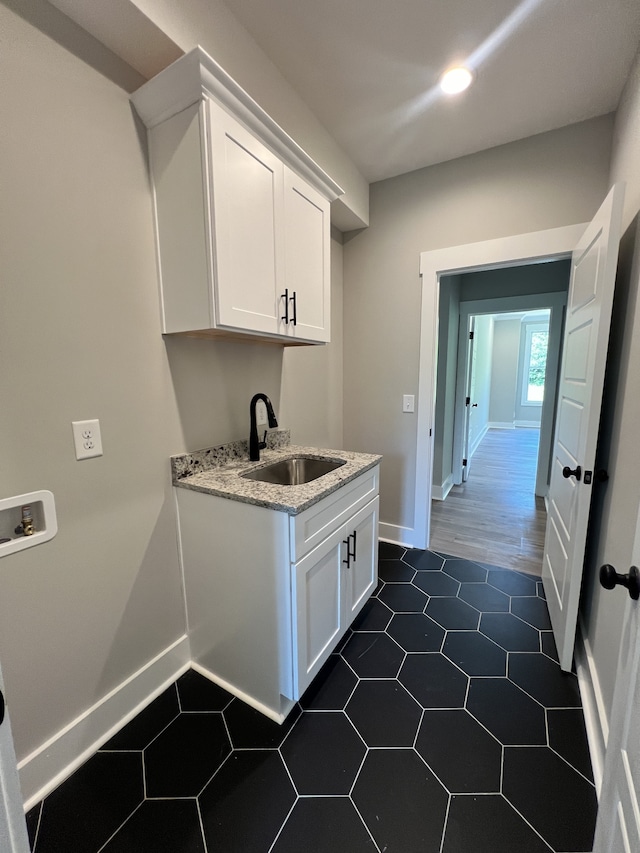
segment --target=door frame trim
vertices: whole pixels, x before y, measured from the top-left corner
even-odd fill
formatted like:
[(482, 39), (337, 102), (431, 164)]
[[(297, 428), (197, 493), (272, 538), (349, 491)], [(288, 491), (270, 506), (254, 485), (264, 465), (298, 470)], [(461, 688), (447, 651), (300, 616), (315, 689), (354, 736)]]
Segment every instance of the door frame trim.
[(521, 266), (546, 260), (559, 260), (569, 257), (588, 223), (579, 224), (516, 235), (509, 237), (422, 252), (420, 256), (421, 294), (420, 343), (418, 388), (416, 451), (416, 472), (414, 506), (414, 523), (411, 546), (418, 548), (428, 548), (430, 535), (433, 458), (438, 331), (439, 284), (441, 276), (515, 266)]

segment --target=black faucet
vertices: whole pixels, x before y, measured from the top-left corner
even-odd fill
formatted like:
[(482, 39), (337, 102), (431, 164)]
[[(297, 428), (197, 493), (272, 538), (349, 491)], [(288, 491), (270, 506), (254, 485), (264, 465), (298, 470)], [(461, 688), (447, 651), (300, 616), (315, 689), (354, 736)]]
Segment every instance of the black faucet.
[(249, 457), (251, 461), (259, 461), (260, 457), (260, 449), (266, 448), (266, 431), (265, 431), (263, 440), (259, 441), (257, 432), (256, 413), (256, 406), (258, 401), (261, 400), (266, 404), (269, 428), (276, 428), (278, 424), (271, 402), (267, 396), (263, 393), (257, 393), (252, 398), (250, 404), (250, 426), (249, 449)]

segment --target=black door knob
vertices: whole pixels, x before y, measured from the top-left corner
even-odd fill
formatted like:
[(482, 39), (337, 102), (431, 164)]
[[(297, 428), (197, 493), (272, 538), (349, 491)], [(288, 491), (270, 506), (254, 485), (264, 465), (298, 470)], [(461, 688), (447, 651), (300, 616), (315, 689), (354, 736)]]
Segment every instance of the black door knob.
[(0, 691), (0, 725), (1, 725), (4, 719), (5, 713), (5, 702), (4, 697), (2, 693), (2, 691)]
[(637, 600), (640, 598), (640, 571), (637, 567), (632, 566), (628, 574), (621, 574), (617, 573), (614, 567), (608, 564), (604, 564), (600, 569), (599, 576), (601, 585), (606, 589), (614, 589), (616, 585), (621, 585), (628, 589), (629, 595), (632, 599)]
[(572, 476), (575, 476), (576, 480), (580, 482), (581, 476), (581, 468), (578, 464), (575, 469), (571, 469), (567, 466), (563, 467), (562, 473), (563, 477), (567, 479)]

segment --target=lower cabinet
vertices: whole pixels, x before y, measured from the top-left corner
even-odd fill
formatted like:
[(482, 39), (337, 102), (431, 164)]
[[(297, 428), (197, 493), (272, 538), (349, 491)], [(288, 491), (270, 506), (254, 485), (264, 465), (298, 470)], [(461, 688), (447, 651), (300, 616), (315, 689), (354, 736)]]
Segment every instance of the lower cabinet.
[(296, 657), (293, 676), (293, 698), (299, 698), (327, 659), (344, 633), (372, 594), (377, 584), (377, 540), (379, 499), (377, 497), (292, 567), (293, 631), (293, 646)]
[(175, 488), (189, 640), (194, 665), (200, 672), (270, 717), (281, 722), (310, 683), (377, 586), (378, 491), (379, 469), (376, 465), (297, 516), (179, 487)]

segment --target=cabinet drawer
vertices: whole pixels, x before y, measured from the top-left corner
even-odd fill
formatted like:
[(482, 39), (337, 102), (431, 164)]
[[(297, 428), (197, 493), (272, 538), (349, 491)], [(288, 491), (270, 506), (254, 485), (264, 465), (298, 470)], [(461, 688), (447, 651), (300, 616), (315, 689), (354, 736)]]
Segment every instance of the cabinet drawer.
[(291, 562), (296, 562), (317, 545), (356, 512), (379, 493), (379, 466), (375, 466), (313, 506), (296, 516), (290, 516)]

